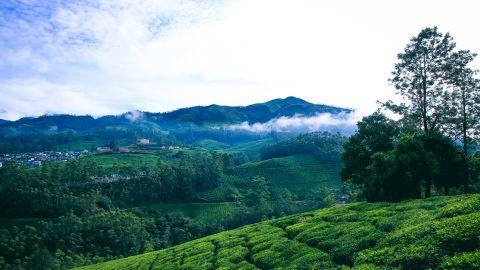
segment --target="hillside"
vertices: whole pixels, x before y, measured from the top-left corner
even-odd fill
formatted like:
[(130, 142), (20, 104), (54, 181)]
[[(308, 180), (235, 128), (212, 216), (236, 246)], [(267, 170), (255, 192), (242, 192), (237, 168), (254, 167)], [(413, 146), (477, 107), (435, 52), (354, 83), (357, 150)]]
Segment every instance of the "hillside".
[(338, 268), (349, 269), (390, 269), (400, 267), (404, 269), (450, 268), (475, 269), (480, 268), (480, 195), (464, 195), (462, 196), (440, 197), (421, 200), (411, 200), (395, 204), (385, 203), (357, 203), (334, 206), (329, 208), (259, 223), (220, 233), (183, 244), (167, 249), (95, 265), (79, 268), (84, 270), (93, 269), (326, 269)]
[(310, 155), (296, 155), (280, 158), (275, 158), (263, 161), (246, 163), (235, 168), (233, 172), (234, 176), (241, 180), (250, 179), (255, 176), (264, 176), (274, 190), (285, 188), (296, 194), (301, 195), (319, 186), (336, 190), (341, 187), (341, 180), (339, 174), (341, 167), (340, 161), (334, 162), (324, 162), (317, 159)]
[(244, 194), (250, 187), (252, 178), (259, 176), (264, 177), (267, 183), (273, 199), (286, 193), (293, 195), (292, 199), (304, 205), (303, 211), (317, 208), (318, 204), (314, 206), (305, 203), (309, 199), (309, 203), (319, 203), (314, 197), (323, 196), (337, 191), (342, 187), (342, 182), (339, 175), (341, 167), (341, 162), (328, 162), (320, 161), (309, 155), (295, 155), (291, 156), (271, 159), (263, 161), (248, 162), (238, 166), (233, 167), (225, 176), (220, 186), (216, 188), (201, 193), (198, 197), (207, 202), (221, 202), (226, 200), (230, 201), (232, 197), (236, 197), (239, 194)]

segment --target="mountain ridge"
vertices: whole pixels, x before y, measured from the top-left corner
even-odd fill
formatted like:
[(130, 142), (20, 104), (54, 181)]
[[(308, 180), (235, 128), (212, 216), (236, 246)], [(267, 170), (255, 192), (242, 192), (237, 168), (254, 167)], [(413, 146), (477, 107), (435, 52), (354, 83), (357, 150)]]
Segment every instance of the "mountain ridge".
[(0, 127), (5, 128), (19, 128), (30, 129), (38, 131), (53, 131), (73, 129), (74, 130), (86, 130), (111, 125), (134, 125), (140, 122), (151, 122), (158, 125), (193, 124), (196, 125), (222, 124), (246, 122), (251, 123), (263, 123), (275, 118), (282, 117), (290, 117), (296, 115), (312, 116), (322, 113), (327, 113), (336, 114), (353, 112), (350, 109), (321, 104), (315, 104), (296, 97), (290, 96), (291, 97), (274, 99), (263, 103), (257, 103), (245, 106), (228, 106), (213, 104), (206, 106), (196, 106), (179, 109), (167, 112), (154, 112), (132, 111), (117, 115), (107, 115), (96, 118), (89, 115), (76, 115), (66, 114), (44, 115), (37, 117), (24, 117), (14, 121), (10, 121), (0, 122)]

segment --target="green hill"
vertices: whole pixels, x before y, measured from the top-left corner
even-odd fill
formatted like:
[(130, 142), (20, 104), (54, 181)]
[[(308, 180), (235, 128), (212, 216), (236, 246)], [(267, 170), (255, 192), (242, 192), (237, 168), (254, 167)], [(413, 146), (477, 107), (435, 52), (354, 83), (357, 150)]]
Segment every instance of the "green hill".
[(234, 167), (232, 171), (228, 173), (219, 187), (203, 192), (199, 197), (209, 202), (218, 202), (223, 201), (236, 191), (241, 192), (249, 187), (251, 179), (256, 176), (260, 176), (265, 178), (273, 195), (281, 193), (287, 190), (298, 197), (297, 199), (302, 200), (309, 195), (320, 190), (327, 192), (335, 192), (343, 185), (339, 175), (342, 164), (339, 162), (330, 162), (320, 161), (310, 155), (296, 155), (291, 156), (271, 159), (263, 161), (250, 162)]
[(464, 195), (462, 196), (440, 197), (421, 200), (411, 200), (399, 203), (357, 203), (335, 206), (320, 210), (259, 223), (220, 233), (176, 246), (168, 249), (85, 267), (78, 269), (245, 269), (433, 269), (478, 269), (480, 265), (480, 195)]
[(239, 181), (244, 181), (250, 179), (255, 176), (263, 176), (270, 184), (273, 189), (287, 188), (292, 192), (300, 195), (320, 185), (324, 188), (337, 189), (341, 187), (341, 180), (339, 174), (341, 167), (341, 162), (330, 162), (320, 161), (311, 155), (295, 155), (286, 157), (268, 159), (264, 161), (252, 162), (236, 167), (233, 173)]
[(207, 139), (203, 139), (198, 141), (193, 144), (193, 146), (203, 148), (207, 150), (213, 151), (217, 151), (234, 154), (237, 153), (243, 153), (247, 156), (249, 160), (260, 160), (260, 150), (263, 146), (268, 145), (274, 143), (273, 138), (267, 136), (267, 138), (250, 141), (243, 141), (229, 144), (220, 142), (215, 140)]

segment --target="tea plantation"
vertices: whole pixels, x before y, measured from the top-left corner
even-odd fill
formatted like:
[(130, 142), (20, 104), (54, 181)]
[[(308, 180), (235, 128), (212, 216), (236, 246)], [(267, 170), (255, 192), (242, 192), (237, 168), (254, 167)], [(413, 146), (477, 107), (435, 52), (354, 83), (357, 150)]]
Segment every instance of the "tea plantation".
[(341, 179), (339, 175), (342, 164), (339, 162), (323, 162), (316, 159), (311, 155), (295, 155), (286, 157), (268, 159), (268, 160), (256, 162), (251, 162), (238, 166), (234, 169), (233, 174), (240, 181), (245, 181), (245, 179), (250, 179), (256, 176), (263, 176), (269, 183), (273, 190), (287, 188), (292, 192), (296, 194), (303, 194), (319, 186), (329, 189), (336, 190), (341, 187)]
[(480, 195), (464, 195), (462, 196), (440, 197), (421, 200), (411, 200), (398, 203), (358, 203), (339, 205), (324, 209), (263, 222), (224, 232), (189, 242), (167, 249), (90, 266), (83, 267), (78, 269), (248, 269), (440, 269), (480, 269)]

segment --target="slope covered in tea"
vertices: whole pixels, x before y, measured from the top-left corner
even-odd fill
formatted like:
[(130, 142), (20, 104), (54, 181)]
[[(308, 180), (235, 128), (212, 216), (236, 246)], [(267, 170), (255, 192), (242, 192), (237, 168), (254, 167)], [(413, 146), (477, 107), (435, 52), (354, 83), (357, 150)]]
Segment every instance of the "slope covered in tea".
[(336, 206), (311, 212), (263, 222), (220, 233), (163, 250), (80, 268), (84, 270), (95, 269), (263, 269), (390, 269), (399, 267), (405, 269), (453, 268), (458, 269), (475, 269), (480, 267), (480, 195), (462, 195), (464, 196), (438, 197), (429, 199), (404, 201), (400, 203), (356, 203)]

